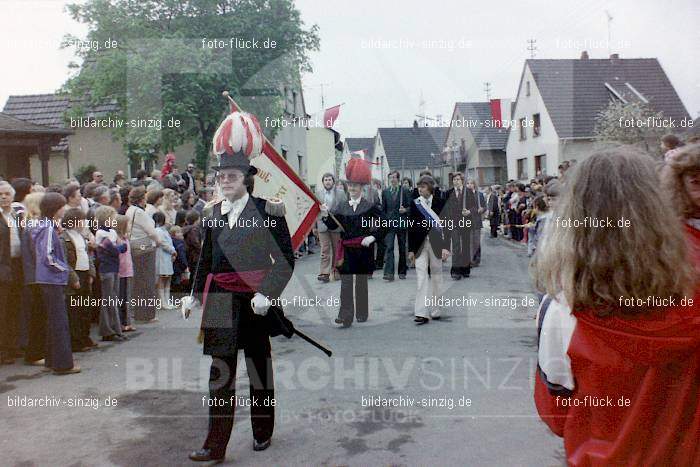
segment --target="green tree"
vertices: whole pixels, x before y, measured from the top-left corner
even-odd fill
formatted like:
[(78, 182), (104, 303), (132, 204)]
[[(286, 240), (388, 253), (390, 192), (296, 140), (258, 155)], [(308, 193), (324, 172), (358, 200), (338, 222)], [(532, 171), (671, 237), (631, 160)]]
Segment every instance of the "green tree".
[[(316, 25), (306, 28), (291, 0), (89, 0), (85, 3), (68, 5), (68, 11), (74, 19), (89, 26), (88, 36), (80, 42), (75, 37), (65, 36), (63, 47), (76, 47), (77, 56), (84, 60), (81, 66), (70, 64), (76, 71), (61, 89), (75, 102), (66, 117), (86, 117), (86, 109), (108, 102), (117, 103), (117, 110), (111, 117), (124, 125), (113, 129), (115, 138), (124, 143), (129, 159), (137, 159), (143, 154), (166, 152), (188, 141), (195, 141), (197, 165), (206, 169), (213, 135), (228, 106), (221, 93), (227, 89), (244, 110), (254, 113), (263, 122), (265, 117), (276, 118), (282, 115), (284, 97), (279, 91), (285, 87), (300, 88), (300, 73), (310, 71), (309, 52), (319, 48), (318, 29)], [(263, 126), (268, 137), (275, 136)], [(90, 48), (75, 46), (89, 44)], [(167, 125), (177, 121), (179, 125)]]

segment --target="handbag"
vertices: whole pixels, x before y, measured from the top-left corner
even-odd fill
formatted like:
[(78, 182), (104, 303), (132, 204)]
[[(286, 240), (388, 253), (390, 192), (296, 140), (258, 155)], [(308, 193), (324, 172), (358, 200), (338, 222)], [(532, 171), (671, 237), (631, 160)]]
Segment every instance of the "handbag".
[(133, 257), (138, 257), (156, 250), (150, 237), (147, 236), (136, 240), (132, 240), (133, 228), (134, 223), (135, 219), (136, 211), (140, 207), (136, 207), (133, 214), (132, 218), (131, 229), (129, 233), (129, 240), (131, 252)]

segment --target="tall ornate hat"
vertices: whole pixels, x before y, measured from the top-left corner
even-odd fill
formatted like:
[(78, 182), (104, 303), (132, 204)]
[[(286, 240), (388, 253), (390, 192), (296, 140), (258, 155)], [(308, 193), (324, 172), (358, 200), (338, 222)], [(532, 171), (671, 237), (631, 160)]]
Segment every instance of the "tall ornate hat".
[(213, 137), (213, 151), (217, 157), (218, 165), (211, 168), (217, 170), (228, 168), (237, 168), (249, 174), (257, 174), (257, 169), (250, 165), (250, 161), (261, 154), (264, 138), (259, 122), (255, 116), (246, 112), (232, 111), (219, 126)]
[(353, 158), (349, 160), (345, 170), (346, 174), (346, 178), (348, 182), (363, 184), (369, 184), (371, 181), (371, 170), (370, 166), (371, 164), (363, 159)]

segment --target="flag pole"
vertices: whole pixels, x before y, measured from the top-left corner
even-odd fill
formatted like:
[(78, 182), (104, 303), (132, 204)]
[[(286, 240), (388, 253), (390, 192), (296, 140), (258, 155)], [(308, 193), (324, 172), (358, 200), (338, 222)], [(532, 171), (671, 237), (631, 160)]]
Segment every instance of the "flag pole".
[[(241, 108), (230, 95), (229, 91), (223, 91), (222, 94), (224, 96), (228, 99), (233, 109), (237, 111), (241, 111)], [(342, 225), (335, 217), (332, 213), (328, 212), (328, 216), (330, 216), (334, 221), (340, 227), (341, 231), (345, 231)], [(319, 205), (324, 204), (319, 201), (314, 192), (309, 191), (313, 200)], [(275, 147), (272, 144), (263, 133), (262, 135), (263, 137), (264, 143), (266, 143), (273, 147)], [(289, 165), (286, 160), (284, 160), (285, 164)]]

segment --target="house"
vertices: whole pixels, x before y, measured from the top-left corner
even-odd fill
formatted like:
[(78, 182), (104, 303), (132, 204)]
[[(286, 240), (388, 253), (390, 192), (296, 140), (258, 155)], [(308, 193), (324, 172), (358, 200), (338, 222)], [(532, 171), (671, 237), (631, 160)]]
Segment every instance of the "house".
[(303, 95), (300, 89), (292, 86), (283, 86), (281, 90), (284, 97), (283, 108), (283, 113), (280, 118), (259, 120), (264, 130), (277, 125), (277, 130), (272, 142), (275, 148), (302, 180), (308, 184), (313, 183), (308, 173), (307, 129), (309, 128), (309, 116), (306, 111)]
[(488, 102), (459, 102), (455, 104), (442, 155), (445, 170), (449, 169), (449, 173), (442, 174), (445, 180), (451, 180), (450, 174), (457, 172), (466, 173), (467, 177), (475, 180), (479, 186), (505, 183), (507, 173), (506, 146), (512, 105), (510, 99), (492, 99)]
[(308, 154), (307, 167), (307, 182), (312, 189), (321, 183), (322, 176), (326, 173), (337, 174), (337, 163), (339, 156), (344, 146), (340, 140), (340, 134), (331, 128), (315, 127), (310, 127), (307, 131), (307, 138), (306, 145)]
[[(138, 169), (145, 168), (149, 171), (160, 166), (156, 161), (134, 161), (130, 163), (122, 143), (113, 139), (113, 126), (117, 121), (112, 115), (117, 109), (117, 103), (111, 103), (90, 107), (85, 110), (85, 118), (73, 121), (64, 119), (65, 113), (70, 110), (73, 103), (68, 96), (53, 94), (10, 96), (2, 112), (26, 122), (66, 131), (66, 136), (50, 148), (47, 164), (48, 180), (41, 183), (61, 183), (73, 176), (82, 167), (93, 165), (104, 174), (105, 180), (110, 181), (117, 171), (129, 168), (132, 176)], [(23, 175), (39, 181), (39, 175), (43, 173), (39, 153), (30, 154), (28, 169)], [(186, 143), (173, 151), (182, 166), (194, 158), (194, 143)], [(95, 127), (84, 123), (101, 119), (107, 127)]]
[(431, 127), (419, 126), (415, 120), (411, 127), (379, 128), (375, 139), (375, 148), (372, 156), (384, 183), (386, 184), (388, 173), (394, 170), (399, 171), (402, 178), (409, 177), (415, 185), (421, 171), (427, 169), (435, 176), (437, 184), (443, 184), (444, 178), (440, 176), (443, 166), (442, 155), (446, 137), (448, 132), (448, 127)]
[(527, 59), (522, 71), (513, 114), (514, 123), (509, 134), (506, 149), (507, 157), (508, 179), (528, 180), (538, 175), (558, 175), (558, 165), (565, 160), (583, 160), (599, 146), (594, 135), (595, 124), (599, 113), (607, 107), (612, 98), (624, 101), (637, 100), (648, 103), (653, 110), (663, 112), (664, 116), (678, 119), (689, 118), (688, 113), (657, 59), (653, 58), (621, 59), (617, 53), (605, 59), (591, 59), (585, 51), (579, 59)]
[[(65, 138), (73, 133), (69, 130), (31, 123), (0, 112), (0, 177), (5, 180), (11, 180), (18, 177), (28, 177), (30, 173), (31, 157), (35, 155), (42, 183), (49, 184), (50, 176), (49, 164), (52, 147), (60, 146)], [(54, 162), (68, 164), (68, 159), (64, 158), (54, 158)]]

